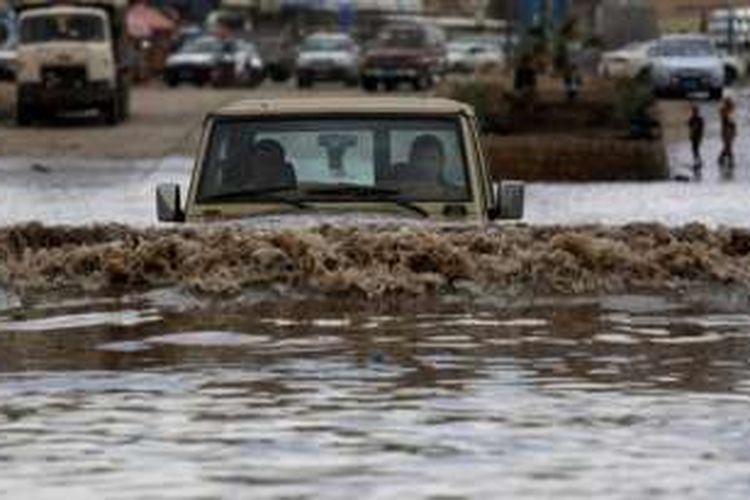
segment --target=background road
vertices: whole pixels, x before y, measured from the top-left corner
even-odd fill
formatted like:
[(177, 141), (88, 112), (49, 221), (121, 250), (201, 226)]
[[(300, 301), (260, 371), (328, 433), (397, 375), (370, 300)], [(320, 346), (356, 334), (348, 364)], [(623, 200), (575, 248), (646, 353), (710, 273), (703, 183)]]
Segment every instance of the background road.
[[(36, 220), (48, 223), (82, 224), (96, 222), (118, 222), (140, 225), (154, 224), (154, 189), (159, 182), (178, 182), (186, 189), (204, 115), (213, 109), (242, 98), (267, 97), (366, 95), (358, 90), (332, 85), (301, 92), (291, 85), (266, 84), (258, 89), (217, 90), (182, 87), (174, 90), (156, 86), (136, 88), (133, 95), (133, 117), (126, 124), (116, 127), (103, 126), (91, 118), (68, 119), (20, 129), (13, 124), (11, 90), (7, 85), (0, 90), (3, 118), (0, 125), (0, 225)], [(750, 122), (748, 118), (749, 94), (741, 88), (737, 94), (740, 137), (737, 144), (738, 163), (731, 176), (723, 175), (715, 163), (719, 145), (716, 103), (700, 103), (708, 122), (705, 149), (706, 162), (700, 182), (530, 184), (527, 188), (526, 222), (533, 224), (622, 224), (632, 222), (659, 222), (671, 225), (700, 222), (711, 225), (750, 226), (750, 205), (747, 201), (747, 187), (750, 180)], [(684, 122), (687, 118), (687, 103), (683, 101), (664, 101), (661, 105), (668, 151), (674, 172), (691, 174), (689, 150)]]
[(203, 118), (208, 112), (240, 99), (310, 95), (321, 96), (363, 95), (359, 89), (346, 89), (338, 85), (319, 86), (309, 91), (299, 91), (291, 84), (272, 84), (268, 83), (256, 89), (228, 89), (198, 88), (187, 86), (171, 89), (158, 85), (134, 87), (132, 94), (132, 117), (122, 125), (110, 127), (100, 123), (97, 115), (83, 115), (38, 123), (31, 127), (21, 128), (16, 126), (13, 119), (14, 99), (13, 85), (3, 84), (0, 88), (0, 156), (46, 157), (105, 158), (156, 158), (175, 155), (193, 156), (198, 142)]

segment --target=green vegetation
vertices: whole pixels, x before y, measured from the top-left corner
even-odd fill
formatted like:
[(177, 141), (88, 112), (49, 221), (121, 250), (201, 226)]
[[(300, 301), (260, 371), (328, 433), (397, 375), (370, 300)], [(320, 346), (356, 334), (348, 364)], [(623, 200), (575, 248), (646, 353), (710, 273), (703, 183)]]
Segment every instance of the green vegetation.
[(659, 123), (654, 117), (654, 99), (648, 87), (639, 81), (613, 81), (590, 78), (586, 80), (581, 97), (573, 102), (566, 100), (561, 78), (541, 77), (533, 95), (512, 93), (512, 77), (504, 74), (489, 74), (467, 79), (449, 81), (438, 91), (441, 95), (469, 104), (475, 108), (485, 134), (484, 141), (493, 175), (499, 178), (512, 178), (530, 181), (572, 181), (655, 180), (667, 178), (669, 173), (663, 144), (659, 138)]

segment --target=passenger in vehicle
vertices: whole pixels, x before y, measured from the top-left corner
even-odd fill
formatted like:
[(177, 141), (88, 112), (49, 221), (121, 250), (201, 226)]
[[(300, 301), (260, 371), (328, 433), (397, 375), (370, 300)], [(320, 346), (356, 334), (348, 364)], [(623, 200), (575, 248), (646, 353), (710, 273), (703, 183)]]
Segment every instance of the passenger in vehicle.
[(460, 193), (460, 189), (447, 183), (446, 169), (447, 167), (446, 156), (443, 144), (439, 138), (432, 134), (422, 134), (413, 141), (409, 154), (408, 163), (396, 165), (396, 176), (400, 183), (408, 185), (410, 190), (420, 197), (453, 197)]
[(223, 191), (232, 191), (243, 188), (252, 182), (252, 169), (249, 160), (253, 154), (253, 146), (240, 138), (235, 137), (224, 145), (221, 174), (218, 180)]
[(415, 175), (417, 180), (428, 181), (438, 181), (442, 172), (445, 167), (445, 155), (442, 143), (437, 137), (431, 134), (423, 134), (416, 138), (412, 144), (409, 156), (409, 164), (411, 172)]
[(256, 143), (252, 149), (251, 157), (249, 162), (252, 170), (251, 184), (257, 188), (293, 188), (297, 185), (296, 175), (293, 167), (286, 160), (286, 154), (281, 144), (277, 141), (270, 139), (263, 139)]

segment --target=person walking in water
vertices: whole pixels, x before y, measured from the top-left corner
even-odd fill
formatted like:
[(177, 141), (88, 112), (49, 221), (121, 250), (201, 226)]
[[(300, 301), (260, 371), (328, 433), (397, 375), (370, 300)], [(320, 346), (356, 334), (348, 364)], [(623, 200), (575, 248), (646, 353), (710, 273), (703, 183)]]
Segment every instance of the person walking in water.
[(691, 104), (691, 115), (688, 122), (689, 133), (694, 163), (693, 164), (695, 169), (700, 169), (702, 166), (702, 161), (701, 148), (704, 136), (705, 125), (705, 121), (700, 112), (699, 107), (695, 104)]
[(722, 149), (719, 159), (720, 166), (730, 167), (734, 167), (734, 153), (733, 149), (734, 143), (737, 133), (737, 127), (734, 115), (734, 111), (735, 107), (734, 102), (731, 98), (725, 98), (722, 103), (720, 110)]

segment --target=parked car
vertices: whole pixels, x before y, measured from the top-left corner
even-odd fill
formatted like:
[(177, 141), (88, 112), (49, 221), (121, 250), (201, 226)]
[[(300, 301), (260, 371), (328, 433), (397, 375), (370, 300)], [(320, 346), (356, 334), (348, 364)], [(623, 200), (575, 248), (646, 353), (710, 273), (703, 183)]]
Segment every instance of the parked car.
[(0, 17), (0, 80), (9, 81), (15, 80), (16, 74), (17, 62), (18, 29), (15, 17), (7, 13)]
[(486, 36), (473, 36), (471, 37), (463, 37), (452, 40), (447, 47), (447, 59), (448, 71), (462, 73), (471, 73), (483, 67), (502, 67), (505, 62), (505, 52), (504, 41), (502, 38)]
[(748, 65), (741, 55), (735, 54), (731, 54), (723, 50), (720, 50), (720, 55), (724, 64), (726, 85), (732, 85), (738, 80), (745, 77), (747, 74)]
[(166, 63), (164, 78), (165, 82), (171, 87), (184, 83), (190, 83), (200, 86), (211, 83), (217, 86), (230, 85), (257, 85), (263, 80), (265, 72), (263, 62), (252, 43), (238, 38), (230, 39), (222, 39), (211, 36), (204, 36), (187, 43), (182, 49), (169, 57)]
[(602, 56), (599, 66), (599, 74), (608, 78), (635, 78), (647, 71), (650, 66), (651, 62), (649, 51), (657, 42), (655, 39), (650, 41), (635, 42), (613, 51), (605, 52)]
[(721, 99), (726, 81), (725, 62), (709, 37), (699, 35), (673, 35), (659, 40), (649, 51), (651, 62), (649, 69), (651, 81), (656, 95), (678, 95), (683, 96), (700, 92), (707, 92), (712, 99)]
[(178, 52), (187, 44), (197, 39), (207, 35), (203, 28), (197, 25), (189, 25), (181, 27), (173, 36), (170, 51), (173, 52)]
[[(614, 51), (606, 52), (602, 55), (599, 67), (600, 75), (610, 78), (634, 78), (640, 76), (646, 76), (652, 65), (652, 60), (655, 53), (652, 49), (658, 44), (660, 40), (651, 40), (643, 42), (636, 42)], [(747, 73), (746, 65), (740, 56), (730, 54), (725, 51), (718, 51), (724, 65), (726, 85), (731, 85), (738, 79), (744, 77)]]
[(523, 211), (523, 184), (516, 182), (493, 184), (484, 161), (474, 113), (469, 106), (449, 100), (431, 98), (405, 99), (318, 98), (304, 99), (253, 100), (236, 103), (212, 113), (205, 122), (204, 137), (209, 138), (194, 166), (185, 206), (181, 204), (181, 188), (175, 184), (159, 185), (155, 196), (159, 221), (203, 223), (272, 215), (275, 225), (282, 221), (279, 217), (301, 215), (318, 219), (352, 213), (394, 217), (405, 220), (484, 224), (493, 219), (520, 219)]
[(316, 33), (306, 38), (300, 47), (296, 62), (297, 85), (302, 88), (312, 87), (316, 81), (342, 81), (351, 87), (359, 84), (359, 50), (357, 45), (349, 35), (336, 33)]
[(361, 74), (362, 84), (366, 91), (376, 91), (381, 84), (388, 90), (395, 90), (400, 83), (408, 83), (416, 90), (424, 90), (432, 87), (440, 76), (445, 72), (447, 55), (445, 34), (440, 28), (426, 23), (404, 22), (386, 25), (366, 52), (363, 61)]
[(17, 61), (17, 50), (15, 45), (7, 45), (0, 47), (0, 81), (12, 81), (16, 79)]
[(296, 38), (292, 30), (284, 30), (280, 33), (276, 32), (270, 33), (255, 33), (253, 39), (265, 64), (267, 76), (274, 82), (286, 82), (295, 75), (295, 65), (297, 53), (297, 45)]

